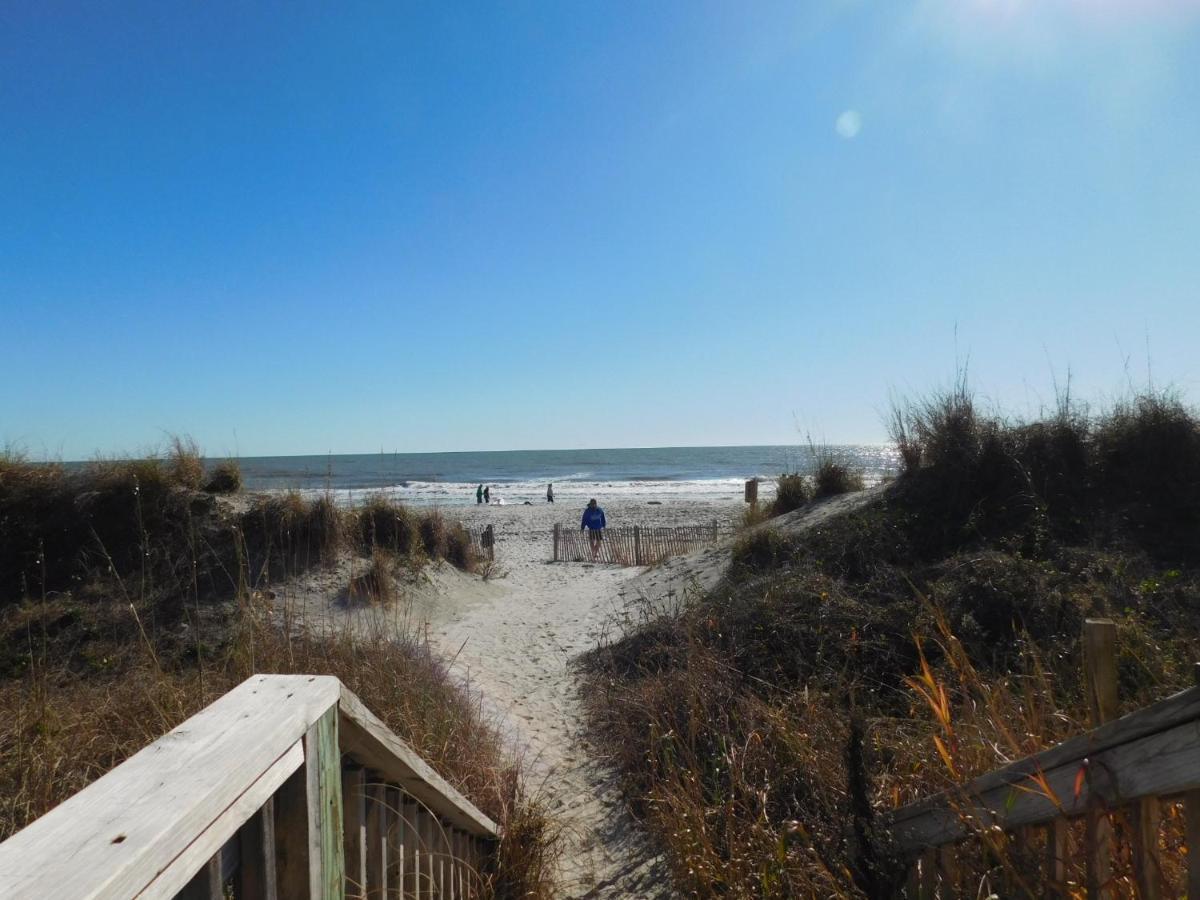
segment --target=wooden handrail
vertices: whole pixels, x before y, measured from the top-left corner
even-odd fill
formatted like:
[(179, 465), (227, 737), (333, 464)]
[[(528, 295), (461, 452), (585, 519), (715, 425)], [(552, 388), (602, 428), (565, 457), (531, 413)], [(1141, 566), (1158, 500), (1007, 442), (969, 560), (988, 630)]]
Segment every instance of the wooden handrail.
[(217, 886), (228, 873), (222, 871), (223, 852), (237, 846), (235, 839), (264, 809), (281, 851), (278, 887), (274, 870), (269, 874), (270, 896), (342, 896), (351, 876), (342, 858), (342, 766), (345, 759), (398, 783), (396, 805), (405, 794), (441, 822), (446, 834), (481, 845), (498, 838), (498, 827), (435, 772), (333, 676), (255, 675), (0, 845), (0, 896), (7, 898), (61, 897), (82, 898), (172, 897), (210, 870)]
[[(1166, 895), (1161, 845), (1162, 800), (1182, 801), (1187, 851), (1187, 895), (1200, 897), (1200, 676), (1198, 686), (1114, 720), (1117, 708), (1116, 625), (1109, 619), (1086, 619), (1082, 637), (1084, 672), (1093, 730), (928, 799), (900, 808), (883, 819), (895, 845), (910, 864), (904, 895), (911, 900), (960, 895), (962, 873), (955, 844), (973, 834), (995, 846), (993, 831), (1007, 832), (1028, 870), (1032, 828), (1045, 831), (1040, 874), (1048, 895), (1059, 896), (1068, 890), (1068, 839), (1071, 817), (1085, 820), (1081, 856), (1087, 898), (1112, 898), (1114, 845), (1120, 836), (1113, 828), (1112, 814), (1125, 807), (1132, 879), (1138, 898), (1156, 900)], [(1013, 872), (1013, 877), (1036, 877), (1038, 871)]]
[[(910, 852), (957, 841), (968, 834), (972, 823), (976, 828), (995, 824), (1005, 829), (1048, 822), (1059, 816), (1083, 815), (1091, 795), (1102, 797), (1109, 809), (1146, 796), (1175, 795), (1200, 786), (1200, 687), (1191, 688), (1065, 742), (975, 779), (960, 787), (894, 811), (886, 821), (900, 850)], [(1075, 792), (1075, 781), (1082, 768), (1086, 774), (1079, 793)], [(1043, 775), (1051, 794), (1038, 782)]]

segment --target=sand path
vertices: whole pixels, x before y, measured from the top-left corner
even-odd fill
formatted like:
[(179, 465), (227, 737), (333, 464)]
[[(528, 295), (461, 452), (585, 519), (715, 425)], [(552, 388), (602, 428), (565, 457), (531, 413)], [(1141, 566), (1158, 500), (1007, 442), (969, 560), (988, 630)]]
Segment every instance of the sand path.
[[(550, 562), (552, 522), (574, 522), (577, 509), (538, 507), (505, 507), (450, 513), (474, 524), (491, 523), (497, 530), (499, 578), (489, 580), (493, 596), (459, 609), (450, 619), (432, 627), (430, 636), (445, 654), (455, 658), (454, 669), (483, 695), (486, 706), (505, 722), (516, 745), (523, 750), (530, 784), (541, 792), (568, 834), (560, 874), (560, 887), (564, 898), (670, 897), (667, 874), (625, 812), (611, 772), (604, 766), (602, 755), (585, 741), (583, 715), (571, 662), (580, 653), (593, 647), (632, 598), (630, 583), (642, 570)], [(716, 505), (698, 502), (665, 508), (638, 504), (608, 506), (609, 519), (649, 524), (698, 523), (720, 518), (727, 524), (740, 510), (732, 504)]]

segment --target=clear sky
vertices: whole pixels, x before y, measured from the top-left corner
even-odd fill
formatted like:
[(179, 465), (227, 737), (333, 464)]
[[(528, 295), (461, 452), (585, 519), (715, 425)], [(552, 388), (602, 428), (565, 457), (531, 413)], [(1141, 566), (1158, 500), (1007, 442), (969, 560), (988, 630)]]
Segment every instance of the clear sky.
[(284, 3), (75, 1), (0, 5), (0, 441), (65, 459), (148, 447), (170, 432), (192, 433), (212, 454), (781, 443), (811, 432), (832, 442), (884, 440), (880, 414), (890, 394), (943, 384), (963, 358), (984, 396), (1020, 411), (1036, 407), (1071, 367), (1076, 394), (1106, 397), (1148, 377), (1200, 395), (1200, 0), (806, 0), (802, 2)]

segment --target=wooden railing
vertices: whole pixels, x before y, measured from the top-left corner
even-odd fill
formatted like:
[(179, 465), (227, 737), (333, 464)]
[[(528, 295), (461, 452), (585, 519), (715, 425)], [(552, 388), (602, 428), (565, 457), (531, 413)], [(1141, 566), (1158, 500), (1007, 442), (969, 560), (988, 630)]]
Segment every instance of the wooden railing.
[[(912, 861), (907, 898), (961, 897), (962, 873), (956, 847), (965, 840), (999, 830), (1010, 833), (1016, 844), (1034, 845), (1030, 829), (1042, 829), (1038, 893), (1045, 896), (1072, 896), (1067, 885), (1068, 841), (1071, 820), (1085, 819), (1082, 851), (1086, 877), (1083, 887), (1088, 897), (1115, 897), (1112, 871), (1118, 833), (1128, 835), (1133, 884), (1138, 898), (1181, 896), (1164, 887), (1160, 840), (1163, 803), (1182, 803), (1187, 853), (1186, 895), (1200, 899), (1200, 685), (1114, 720), (1118, 703), (1115, 655), (1115, 626), (1110, 620), (1087, 620), (1084, 630), (1085, 672), (1096, 729), (980, 777), (952, 791), (896, 810), (886, 820), (895, 844)], [(1126, 825), (1114, 832), (1113, 818), (1122, 811)]]
[(0, 898), (187, 898), (255, 900), (305, 898), (467, 898), (479, 896), (498, 836), (497, 825), (450, 786), (333, 676), (255, 675), (0, 845)]
[(603, 529), (603, 537), (594, 550), (589, 534), (579, 531), (578, 526), (556, 524), (553, 529), (553, 560), (613, 563), (624, 566), (652, 565), (670, 556), (685, 554), (718, 541), (718, 524), (715, 520), (711, 525), (646, 527), (637, 525)]

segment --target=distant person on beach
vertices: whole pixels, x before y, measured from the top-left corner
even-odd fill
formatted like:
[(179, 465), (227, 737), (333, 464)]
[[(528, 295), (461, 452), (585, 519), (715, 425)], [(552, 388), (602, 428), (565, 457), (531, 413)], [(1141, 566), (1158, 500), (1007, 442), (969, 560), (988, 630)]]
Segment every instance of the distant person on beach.
[(554, 499), (553, 486), (550, 482), (547, 487), (546, 499), (548, 503), (554, 503)]
[(490, 504), (490, 487), (483, 487), (483, 497), (485, 503)]
[(477, 488), (476, 495), (477, 500), (477, 504), (482, 504), (483, 502), (484, 489), (481, 483)]
[(580, 531), (587, 530), (592, 552), (592, 560), (596, 562), (603, 537), (602, 531), (606, 526), (606, 521), (603, 509), (598, 506), (597, 501), (593, 498), (589, 502), (583, 513)]

